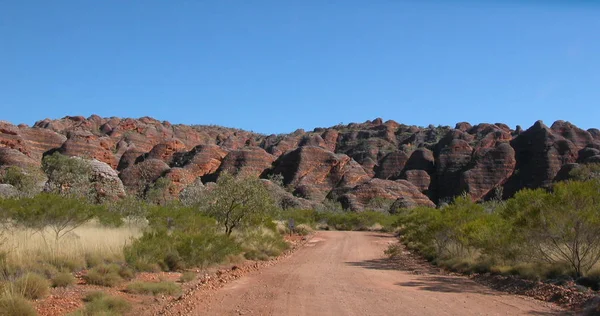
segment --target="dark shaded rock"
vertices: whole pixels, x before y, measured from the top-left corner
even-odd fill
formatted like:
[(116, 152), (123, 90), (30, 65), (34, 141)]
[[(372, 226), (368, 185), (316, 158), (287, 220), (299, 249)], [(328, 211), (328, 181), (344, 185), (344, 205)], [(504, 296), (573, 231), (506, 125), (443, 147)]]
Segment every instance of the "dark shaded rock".
[(576, 162), (578, 149), (573, 143), (559, 135), (554, 134), (542, 121), (537, 121), (533, 126), (511, 141), (511, 146), (515, 149), (516, 165), (516, 172), (507, 184), (506, 188), (511, 194), (522, 188), (529, 188), (548, 187), (564, 164)]
[(446, 198), (453, 197), (462, 193), (466, 189), (460, 185), (460, 179), (461, 175), (467, 168), (471, 161), (471, 155), (473, 151), (472, 147), (464, 140), (460, 139), (453, 139), (447, 146), (440, 149), (439, 155), (436, 158), (435, 166), (436, 166), (434, 185), (435, 185), (436, 193), (438, 198)]
[(600, 130), (595, 128), (592, 128), (587, 130), (594, 139), (594, 140), (599, 141), (600, 141)]
[(578, 153), (578, 162), (582, 162), (591, 157), (598, 155), (600, 155), (600, 149), (593, 148), (589, 147), (588, 147), (581, 149)]
[(475, 200), (479, 200), (494, 193), (494, 189), (498, 187), (502, 187), (512, 174), (516, 165), (515, 152), (508, 142), (499, 143), (493, 148), (482, 148), (478, 150), (473, 158), (474, 162), (474, 166), (461, 175), (461, 185), (469, 194)]
[(431, 179), (429, 174), (424, 170), (418, 170), (408, 170), (402, 173), (401, 178), (409, 182), (419, 189), (419, 191), (423, 193), (427, 192), (431, 183)]
[(435, 169), (435, 160), (433, 152), (425, 148), (420, 148), (415, 150), (411, 153), (410, 157), (405, 166), (405, 170), (424, 170), (431, 174)]
[(562, 166), (562, 167), (557, 174), (554, 179), (554, 181), (563, 181), (572, 179), (571, 174), (572, 171), (576, 169), (580, 168), (581, 165), (577, 163), (569, 163)]
[(569, 122), (559, 120), (559, 121), (554, 122), (550, 129), (551, 129), (553, 133), (559, 135), (572, 142), (576, 147), (580, 149), (593, 142), (594, 140), (593, 136), (588, 132), (575, 126)]
[(382, 179), (390, 179), (394, 180), (399, 178), (401, 173), (409, 159), (408, 155), (403, 152), (399, 151), (390, 153), (383, 158), (375, 170), (375, 177)]
[(455, 125), (455, 129), (459, 130), (463, 132), (466, 132), (472, 128), (472, 125), (470, 123), (466, 122), (460, 122)]

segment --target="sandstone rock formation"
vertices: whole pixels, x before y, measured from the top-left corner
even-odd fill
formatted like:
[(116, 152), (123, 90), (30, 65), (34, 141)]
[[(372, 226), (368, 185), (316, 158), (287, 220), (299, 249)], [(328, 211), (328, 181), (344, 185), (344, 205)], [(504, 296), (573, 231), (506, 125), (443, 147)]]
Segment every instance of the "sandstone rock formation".
[[(114, 180), (118, 174), (126, 191), (142, 193), (161, 176), (171, 181), (171, 194), (176, 197), (183, 189), (200, 181), (215, 181), (222, 172), (263, 178), (280, 173), (291, 192), (280, 193), (293, 204), (303, 206), (329, 198), (342, 201), (350, 208), (361, 210), (375, 197), (392, 200), (399, 205), (426, 205), (430, 202), (448, 201), (464, 191), (475, 200), (487, 199), (500, 190), (506, 198), (521, 188), (548, 187), (553, 181), (562, 180), (575, 164), (600, 163), (600, 129), (583, 130), (568, 122), (558, 121), (548, 127), (540, 121), (525, 131), (519, 127), (514, 130), (502, 123), (457, 123), (454, 128), (447, 126), (416, 127), (380, 119), (325, 128), (316, 128), (312, 131), (297, 130), (292, 133), (267, 136), (241, 130), (216, 126), (186, 126), (144, 117), (137, 119), (112, 117), (106, 118), (93, 115), (89, 117), (69, 116), (56, 120), (45, 119), (37, 122), (31, 127), (0, 121), (0, 166), (40, 167), (43, 155), (57, 151), (67, 155), (96, 160), (106, 177)], [(123, 196), (121, 185), (116, 180), (114, 192), (107, 192), (109, 196)]]

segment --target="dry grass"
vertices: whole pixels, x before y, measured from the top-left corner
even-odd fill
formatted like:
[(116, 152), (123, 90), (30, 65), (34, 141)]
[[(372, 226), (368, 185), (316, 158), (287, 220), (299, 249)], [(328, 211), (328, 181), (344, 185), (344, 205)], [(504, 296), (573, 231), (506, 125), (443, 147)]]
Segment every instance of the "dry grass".
[(153, 295), (164, 294), (169, 295), (173, 295), (177, 294), (181, 292), (180, 286), (173, 282), (165, 281), (159, 282), (134, 282), (128, 285), (127, 286), (126, 292), (131, 293), (138, 294)]
[(123, 261), (123, 246), (130, 242), (132, 238), (140, 237), (143, 227), (139, 226), (127, 225), (117, 228), (104, 227), (96, 223), (90, 223), (76, 229), (62, 238), (56, 243), (53, 235), (49, 230), (39, 233), (25, 229), (13, 229), (5, 234), (4, 241), (0, 248), (6, 255), (6, 262), (8, 266), (26, 270), (37, 269), (41, 263), (48, 263), (62, 270), (74, 270), (88, 266), (100, 264), (104, 262)]

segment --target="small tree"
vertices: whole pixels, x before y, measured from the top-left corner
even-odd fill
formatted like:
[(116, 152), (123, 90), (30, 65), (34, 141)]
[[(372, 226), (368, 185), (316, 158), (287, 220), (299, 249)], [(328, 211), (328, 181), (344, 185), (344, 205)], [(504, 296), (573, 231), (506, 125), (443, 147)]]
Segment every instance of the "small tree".
[(19, 191), (21, 195), (26, 196), (31, 196), (41, 191), (41, 186), (38, 184), (43, 181), (44, 178), (42, 173), (39, 169), (33, 168), (23, 168), (15, 166), (9, 166), (4, 172), (0, 180), (0, 182), (12, 185)]
[(276, 209), (275, 204), (269, 193), (259, 179), (255, 178), (236, 178), (227, 173), (222, 173), (217, 181), (215, 186), (205, 191), (203, 198), (204, 203), (202, 207), (207, 214), (215, 218), (225, 228), (225, 233), (229, 236), (235, 229), (264, 223)]
[(596, 181), (586, 182), (563, 182), (555, 184), (553, 194), (547, 193), (542, 190), (525, 190), (518, 193), (507, 205), (505, 216), (512, 219), (516, 234), (522, 236), (521, 240), (531, 244), (538, 258), (550, 263), (565, 261), (570, 264), (577, 276), (583, 275), (600, 260), (600, 183)]
[(73, 196), (89, 198), (94, 198), (93, 189), (91, 180), (92, 174), (92, 170), (91, 165), (84, 160), (79, 158), (71, 158), (57, 152), (44, 157), (42, 163), (42, 168), (48, 177), (48, 179), (46, 191), (66, 196)]
[(56, 246), (60, 239), (67, 234), (96, 217), (100, 218), (103, 222), (107, 223), (118, 224), (120, 218), (116, 215), (112, 216), (104, 210), (103, 206), (95, 205), (91, 204), (86, 201), (79, 198), (67, 197), (45, 193), (43, 193), (35, 197), (16, 200), (4, 200), (1, 207), (9, 211), (17, 225), (30, 229), (43, 235), (45, 229), (50, 228), (53, 233)]
[(164, 205), (174, 198), (170, 195), (170, 190), (172, 186), (172, 181), (164, 177), (158, 179), (151, 185), (149, 187), (145, 194), (145, 197), (148, 202), (159, 205)]

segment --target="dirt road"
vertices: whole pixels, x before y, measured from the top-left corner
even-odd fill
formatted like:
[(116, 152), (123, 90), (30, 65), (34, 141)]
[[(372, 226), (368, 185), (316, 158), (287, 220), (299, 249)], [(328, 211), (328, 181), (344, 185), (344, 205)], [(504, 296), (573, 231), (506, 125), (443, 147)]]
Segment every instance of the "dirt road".
[(388, 235), (368, 232), (331, 232), (317, 232), (308, 243), (289, 258), (274, 266), (241, 278), (219, 290), (213, 297), (196, 308), (194, 315), (561, 315), (564, 311), (552, 305), (531, 299), (500, 293), (478, 284), (464, 277), (443, 275), (426, 268), (422, 271), (390, 265), (390, 261), (384, 259), (383, 250), (396, 239)]

